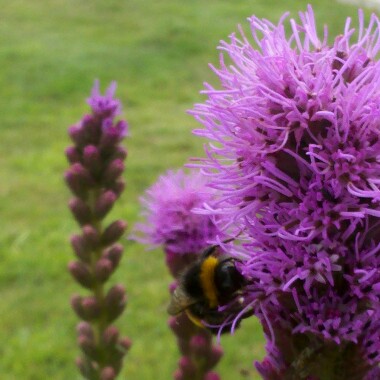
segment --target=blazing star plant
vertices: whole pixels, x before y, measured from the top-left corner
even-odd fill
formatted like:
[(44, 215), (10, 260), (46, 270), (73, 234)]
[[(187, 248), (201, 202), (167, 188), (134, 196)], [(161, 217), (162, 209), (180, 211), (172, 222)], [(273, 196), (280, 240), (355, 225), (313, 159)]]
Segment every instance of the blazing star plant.
[[(212, 217), (194, 212), (196, 208), (202, 208), (203, 204), (212, 202), (215, 192), (206, 186), (205, 178), (198, 172), (194, 171), (187, 174), (181, 170), (177, 171), (170, 171), (159, 178), (157, 182), (150, 187), (141, 199), (143, 211), (144, 222), (136, 225), (136, 235), (134, 239), (154, 247), (159, 246), (164, 249), (167, 267), (176, 281), (184, 269), (197, 260), (201, 252), (214, 241), (219, 231)], [(216, 380), (220, 379), (219, 375), (212, 370), (220, 359), (223, 353), (220, 347), (213, 344), (213, 336), (207, 329), (197, 327), (189, 318), (183, 313), (177, 316), (169, 317), (168, 325), (176, 336), (179, 349), (182, 355), (178, 362), (178, 367), (173, 376), (175, 380)], [(174, 292), (177, 285), (177, 281), (170, 285), (170, 292)]]
[(218, 190), (220, 200), (205, 210), (220, 217), (219, 222), (227, 227), (233, 223), (242, 230), (241, 243), (232, 253), (240, 260), (239, 268), (249, 284), (245, 290), (245, 302), (261, 320), (267, 339), (267, 358), (255, 365), (264, 380), (298, 379), (321, 380), (347, 380), (380, 379), (380, 175), (380, 64), (377, 59), (380, 49), (380, 21), (376, 15), (372, 15), (367, 26), (360, 10), (357, 31), (351, 25), (351, 20), (347, 19), (343, 32), (329, 43), (327, 27), (319, 38), (311, 5), (306, 12), (300, 14), (300, 23), (284, 15), (277, 25), (253, 16), (249, 20), (252, 38), (247, 37), (242, 29), (220, 45), (220, 68), (212, 67), (220, 82), (219, 89), (207, 84), (203, 93), (207, 98), (204, 103), (196, 105), (191, 112), (204, 127), (194, 132), (207, 140), (206, 156), (197, 164), (208, 177), (210, 187)]
[(105, 226), (103, 221), (124, 189), (124, 182), (122, 176), (127, 151), (120, 143), (127, 133), (127, 124), (123, 119), (115, 123), (114, 119), (121, 111), (120, 102), (114, 98), (116, 83), (111, 84), (104, 96), (100, 94), (97, 81), (88, 100), (92, 113), (83, 117), (79, 123), (69, 128), (69, 134), (74, 144), (67, 149), (66, 153), (70, 166), (65, 175), (66, 182), (73, 195), (69, 203), (70, 210), (81, 228), (81, 234), (73, 235), (70, 241), (77, 259), (69, 264), (69, 270), (75, 280), (83, 287), (89, 290), (91, 294), (87, 296), (75, 295), (72, 299), (72, 307), (81, 320), (77, 327), (78, 343), (83, 355), (77, 359), (77, 364), (83, 376), (90, 380), (114, 380), (121, 369), (123, 358), (131, 344), (130, 339), (120, 337), (118, 329), (112, 324), (122, 313), (126, 304), (126, 295), (123, 285), (115, 285), (106, 289), (106, 283), (118, 266), (123, 252), (123, 246), (117, 242), (124, 232), (127, 223), (119, 219)]

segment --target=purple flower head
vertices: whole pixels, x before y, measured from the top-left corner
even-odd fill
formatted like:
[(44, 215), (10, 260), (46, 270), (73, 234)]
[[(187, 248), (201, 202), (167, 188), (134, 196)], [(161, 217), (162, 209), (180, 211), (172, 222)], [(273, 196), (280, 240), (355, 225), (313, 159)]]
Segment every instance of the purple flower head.
[(117, 116), (121, 110), (121, 104), (119, 100), (114, 98), (115, 91), (117, 86), (116, 82), (112, 82), (106, 91), (106, 93), (104, 96), (100, 94), (99, 82), (100, 81), (96, 80), (92, 90), (91, 95), (88, 99), (87, 102), (90, 106), (93, 112), (100, 115), (104, 114), (108, 114), (113, 116)]
[(147, 190), (141, 201), (144, 208), (143, 215), (146, 219), (145, 224), (140, 223), (135, 228), (145, 235), (138, 240), (153, 245), (162, 245), (166, 251), (174, 254), (197, 254), (213, 241), (218, 233), (214, 218), (200, 213), (195, 213), (194, 210), (202, 208), (207, 203), (212, 203), (215, 195), (215, 191), (207, 187), (205, 178), (198, 172), (194, 171), (185, 174), (182, 170), (177, 171), (168, 171), (165, 175), (161, 176), (155, 184)]
[(277, 26), (252, 16), (250, 20), (253, 38), (259, 48), (254, 48), (245, 35), (231, 35), (230, 43), (223, 42), (219, 49), (229, 56), (229, 60), (222, 54), (219, 69), (213, 68), (221, 82), (221, 89), (215, 89), (208, 84), (204, 93), (208, 97), (205, 103), (196, 105), (192, 112), (205, 128), (194, 132), (213, 141), (207, 148), (209, 159), (199, 165), (211, 175), (210, 185), (218, 188), (224, 201), (232, 208), (236, 220), (265, 233), (299, 241), (310, 241), (317, 237), (333, 240), (340, 229), (348, 237), (357, 224), (362, 224), (367, 216), (379, 216), (378, 204), (380, 195), (377, 183), (380, 166), (377, 156), (380, 146), (377, 129), (380, 124), (379, 92), (380, 66), (374, 59), (380, 47), (376, 37), (379, 22), (376, 16), (372, 15), (368, 29), (364, 25), (363, 14), (359, 18), (359, 36), (356, 42), (351, 42), (354, 31), (347, 20), (344, 33), (331, 45), (327, 45), (327, 29), (321, 41), (317, 35), (312, 8), (307, 11), (301, 15), (301, 24), (297, 25), (294, 19), (290, 20), (292, 31), (290, 38), (285, 34), (284, 17)]
[[(373, 14), (366, 26), (363, 13), (359, 11), (359, 24), (356, 32), (348, 18), (342, 33), (329, 45), (327, 27), (321, 39), (317, 32), (313, 11), (310, 5), (306, 13), (300, 13), (300, 22), (290, 19), (290, 34), (285, 33), (286, 14), (277, 25), (253, 16), (249, 19), (253, 42), (240, 30), (240, 35), (231, 34), (229, 42), (221, 42), (220, 68), (212, 67), (220, 81), (219, 89), (207, 84), (203, 93), (207, 97), (204, 103), (196, 105), (191, 112), (204, 127), (193, 132), (207, 139), (206, 156), (196, 164), (208, 177), (210, 187), (218, 190), (218, 203), (213, 204), (212, 214), (218, 214), (220, 227), (234, 225), (242, 230), (240, 246), (235, 248), (235, 255), (240, 258), (239, 268), (248, 282), (245, 301), (253, 307), (274, 347), (282, 352), (280, 335), (309, 337), (322, 346), (339, 346), (342, 354), (355, 347), (356, 363), (361, 361), (369, 368), (379, 363), (380, 341), (375, 333), (380, 305), (380, 65), (376, 59), (380, 50), (380, 20)], [(269, 353), (269, 359), (257, 366), (269, 379), (286, 376), (270, 361), (274, 356)]]

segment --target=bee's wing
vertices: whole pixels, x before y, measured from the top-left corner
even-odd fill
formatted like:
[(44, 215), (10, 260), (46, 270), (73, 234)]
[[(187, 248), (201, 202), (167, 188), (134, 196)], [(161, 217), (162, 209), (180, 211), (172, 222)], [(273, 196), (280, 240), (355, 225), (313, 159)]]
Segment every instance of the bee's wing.
[(176, 315), (180, 313), (186, 309), (190, 306), (195, 303), (195, 300), (187, 294), (181, 286), (178, 286), (174, 291), (172, 295), (170, 303), (167, 309), (167, 312), (171, 315)]

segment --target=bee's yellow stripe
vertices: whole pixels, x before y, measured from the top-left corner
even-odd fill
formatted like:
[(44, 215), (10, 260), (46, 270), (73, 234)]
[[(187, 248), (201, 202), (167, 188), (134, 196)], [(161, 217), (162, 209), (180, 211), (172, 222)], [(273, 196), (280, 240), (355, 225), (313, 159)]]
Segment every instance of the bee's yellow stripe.
[(202, 323), (201, 319), (197, 317), (193, 314), (187, 309), (185, 311), (189, 319), (197, 326), (203, 328), (205, 327)]
[(214, 278), (215, 269), (218, 264), (218, 259), (213, 256), (208, 256), (203, 262), (201, 266), (200, 278), (201, 284), (203, 291), (209, 302), (209, 305), (212, 309), (218, 305), (217, 290), (215, 285)]

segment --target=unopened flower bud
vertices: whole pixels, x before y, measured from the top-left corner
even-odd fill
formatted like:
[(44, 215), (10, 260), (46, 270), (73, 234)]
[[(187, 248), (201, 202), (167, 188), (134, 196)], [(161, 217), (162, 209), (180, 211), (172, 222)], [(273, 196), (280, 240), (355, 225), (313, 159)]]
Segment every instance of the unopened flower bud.
[(98, 247), (100, 242), (100, 238), (99, 233), (96, 228), (95, 228), (91, 225), (84, 225), (82, 229), (83, 234), (83, 238), (86, 245), (92, 249), (94, 249)]
[(74, 295), (71, 299), (71, 305), (74, 310), (79, 317), (82, 318), (83, 313), (82, 302), (82, 297), (78, 295)]
[(97, 279), (101, 282), (105, 282), (110, 276), (113, 273), (114, 269), (113, 265), (111, 261), (103, 258), (101, 258), (101, 259), (97, 261), (95, 268), (95, 275)]
[(183, 380), (183, 374), (181, 370), (179, 369), (178, 369), (174, 372), (173, 376), (174, 380)]
[(185, 356), (182, 356), (179, 360), (178, 365), (182, 372), (185, 377), (188, 378), (196, 373), (196, 367), (189, 357)]
[(67, 159), (70, 164), (73, 164), (77, 162), (80, 162), (81, 157), (76, 147), (72, 146), (71, 146), (67, 148), (66, 148), (65, 152)]
[(106, 184), (111, 184), (119, 178), (123, 172), (125, 167), (123, 161), (120, 159), (114, 159), (108, 166), (105, 170), (104, 174), (103, 181)]
[(124, 161), (127, 157), (128, 153), (125, 147), (119, 145), (115, 147), (115, 150), (112, 157), (114, 159), (118, 158)]
[(99, 353), (96, 345), (94, 341), (90, 339), (83, 335), (82, 335), (78, 337), (77, 341), (78, 345), (85, 354), (90, 358), (95, 360), (99, 357)]
[(108, 292), (105, 298), (105, 307), (107, 311), (107, 318), (108, 322), (111, 322), (117, 318), (123, 311), (126, 305), (127, 299), (123, 285), (114, 285)]
[(82, 305), (83, 311), (86, 317), (82, 319), (86, 320), (92, 320), (96, 319), (100, 316), (101, 312), (101, 308), (96, 297), (92, 296), (89, 296), (82, 299)]
[(99, 121), (90, 114), (86, 114), (82, 119), (80, 125), (84, 133), (84, 141), (85, 141), (84, 145), (97, 145), (99, 142), (101, 131), (101, 129)]
[(178, 282), (177, 281), (173, 281), (173, 282), (169, 284), (169, 290), (170, 294), (173, 294), (178, 285)]
[(78, 258), (85, 262), (90, 262), (91, 256), (91, 249), (85, 242), (82, 236), (78, 235), (73, 235), (71, 238), (71, 244), (74, 251)]
[(204, 380), (221, 380), (221, 378), (217, 373), (213, 372), (209, 372), (205, 375)]
[(83, 147), (81, 146), (85, 145), (85, 134), (82, 127), (78, 125), (74, 125), (68, 128), (68, 133), (71, 139), (74, 143), (76, 145), (80, 147)]
[(115, 127), (121, 139), (128, 135), (128, 123), (124, 120), (120, 120), (116, 123)]
[(85, 336), (89, 339), (94, 340), (94, 332), (92, 326), (88, 322), (80, 321), (82, 322), (78, 323), (77, 328), (76, 328), (78, 336), (81, 335)]
[(92, 288), (94, 281), (93, 282), (93, 277), (91, 273), (86, 264), (83, 263), (78, 261), (74, 261), (76, 262), (70, 262), (68, 266), (69, 271), (76, 281), (84, 287), (90, 289)]
[(203, 357), (207, 355), (209, 351), (211, 342), (210, 338), (208, 339), (204, 336), (198, 334), (198, 335), (193, 336), (190, 341), (190, 346), (195, 355), (199, 357)]
[(125, 188), (125, 181), (121, 178), (119, 178), (111, 184), (110, 183), (110, 188), (114, 193), (117, 196), (115, 197), (119, 197), (121, 195)]
[(211, 351), (208, 352), (206, 356), (207, 358), (207, 362), (205, 367), (208, 371), (209, 370), (216, 366), (216, 365), (220, 360), (223, 355), (223, 351), (221, 347), (222, 346), (212, 346)]
[(102, 335), (102, 340), (105, 346), (110, 347), (112, 347), (116, 345), (118, 341), (119, 337), (119, 333), (118, 329), (114, 326), (108, 326)]
[(100, 147), (101, 151), (105, 154), (109, 153), (113, 151), (115, 146), (121, 139), (120, 133), (113, 127), (111, 125), (111, 127), (105, 129), (103, 132), (100, 142)]
[(132, 344), (132, 341), (128, 337), (124, 337), (119, 340), (119, 347), (123, 350), (124, 354), (129, 350)]
[(88, 223), (90, 223), (92, 218), (92, 214), (91, 210), (87, 204), (82, 199), (78, 198), (72, 198), (69, 202), (69, 207), (78, 223), (81, 225)]
[(84, 164), (89, 171), (94, 175), (96, 176), (102, 168), (102, 164), (100, 155), (99, 151), (97, 147), (93, 145), (88, 145), (84, 148), (83, 153), (83, 160)]
[(127, 226), (127, 222), (120, 220), (119, 220), (112, 223), (107, 227), (103, 233), (101, 240), (102, 240), (102, 244), (106, 246), (111, 244), (117, 241), (123, 234)]
[(122, 245), (117, 243), (113, 245), (109, 248), (105, 250), (102, 256), (104, 258), (112, 262), (113, 268), (117, 267), (121, 259), (123, 252), (123, 247)]
[(71, 298), (71, 304), (74, 310), (80, 318), (86, 321), (91, 321), (99, 317), (101, 310), (97, 300), (94, 296), (83, 297), (76, 295)]
[(99, 219), (103, 219), (112, 208), (117, 198), (114, 192), (110, 191), (107, 191), (100, 195), (96, 201), (94, 208), (94, 213), (96, 218)]
[(79, 162), (72, 164), (70, 168), (66, 171), (65, 176), (66, 183), (74, 194), (81, 198), (85, 197), (89, 188), (90, 188), (93, 183), (93, 179), (87, 169), (83, 167)]
[(102, 369), (100, 377), (100, 380), (113, 380), (115, 379), (117, 375), (115, 372), (114, 368), (110, 367), (106, 367)]

